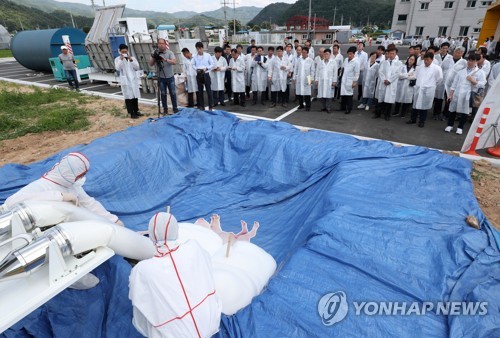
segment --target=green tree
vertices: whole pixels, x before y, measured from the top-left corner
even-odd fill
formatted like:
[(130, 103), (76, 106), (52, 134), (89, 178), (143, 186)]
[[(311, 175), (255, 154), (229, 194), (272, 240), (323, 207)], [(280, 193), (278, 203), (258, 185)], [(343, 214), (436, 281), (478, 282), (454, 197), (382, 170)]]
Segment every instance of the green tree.
[(260, 31), (261, 30), (260, 26), (256, 25), (255, 24), (252, 28), (252, 31)]

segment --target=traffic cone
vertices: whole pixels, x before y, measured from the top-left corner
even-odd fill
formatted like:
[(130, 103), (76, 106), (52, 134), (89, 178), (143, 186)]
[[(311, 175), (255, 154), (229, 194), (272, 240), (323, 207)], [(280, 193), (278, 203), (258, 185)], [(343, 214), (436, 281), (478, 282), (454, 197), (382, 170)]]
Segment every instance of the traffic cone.
[(500, 157), (500, 146), (495, 146), (497, 147), (494, 147), (487, 149), (487, 153), (491, 155), (496, 157)]
[(464, 153), (467, 154), (477, 156), (481, 156), (475, 151), (480, 137), (486, 122), (490, 109), (489, 107), (486, 108), (484, 108), (483, 113), (481, 117), (481, 119), (477, 129), (473, 140), (469, 150)]

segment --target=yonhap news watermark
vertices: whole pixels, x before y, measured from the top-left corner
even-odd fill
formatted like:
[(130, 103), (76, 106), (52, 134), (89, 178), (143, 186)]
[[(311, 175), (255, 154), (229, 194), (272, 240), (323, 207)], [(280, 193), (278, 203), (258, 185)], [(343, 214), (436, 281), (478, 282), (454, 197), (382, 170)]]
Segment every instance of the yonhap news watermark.
[(431, 301), (415, 302), (381, 301), (359, 301), (348, 302), (346, 294), (342, 291), (325, 294), (318, 302), (318, 313), (324, 325), (329, 326), (333, 325), (343, 320), (347, 315), (349, 311), (356, 316), (366, 315), (367, 316), (423, 316), (431, 312), (437, 315), (456, 316), (462, 315), (475, 316), (483, 316), (488, 314), (488, 302), (484, 301), (478, 302), (452, 301), (444, 302), (446, 301), (430, 302)]

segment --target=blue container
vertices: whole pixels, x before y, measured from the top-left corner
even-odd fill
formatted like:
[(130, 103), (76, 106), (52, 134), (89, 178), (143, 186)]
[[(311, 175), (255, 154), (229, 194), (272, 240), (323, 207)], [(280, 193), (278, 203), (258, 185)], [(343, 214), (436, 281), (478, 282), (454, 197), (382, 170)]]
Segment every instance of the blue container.
[(85, 40), (86, 34), (82, 31), (74, 28), (66, 27), (66, 28), (43, 30), (21, 31), (12, 38), (11, 44), (11, 48), (13, 55), (18, 62), (25, 67), (33, 70), (51, 72), (52, 68), (50, 64), (49, 59), (53, 57), (57, 57), (61, 52), (60, 48), (63, 44), (62, 35), (68, 35), (70, 40), (74, 55), (87, 55), (85, 48)]

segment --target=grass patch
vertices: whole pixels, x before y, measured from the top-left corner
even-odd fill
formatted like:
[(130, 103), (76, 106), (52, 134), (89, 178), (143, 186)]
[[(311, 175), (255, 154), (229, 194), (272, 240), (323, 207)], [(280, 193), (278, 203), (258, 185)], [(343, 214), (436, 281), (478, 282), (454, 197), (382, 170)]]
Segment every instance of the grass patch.
[(13, 56), (12, 51), (10, 50), (0, 50), (0, 58), (14, 57)]
[(30, 133), (38, 133), (48, 131), (74, 131), (86, 129), (90, 124), (86, 117), (92, 113), (79, 107), (79, 104), (88, 102), (89, 98), (83, 96), (77, 93), (61, 89), (42, 90), (35, 87), (33, 92), (21, 92), (17, 90), (10, 90), (0, 89), (0, 140), (11, 139)]

